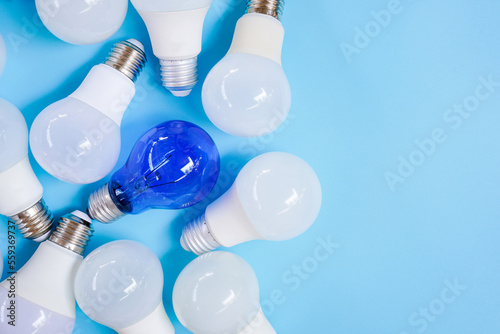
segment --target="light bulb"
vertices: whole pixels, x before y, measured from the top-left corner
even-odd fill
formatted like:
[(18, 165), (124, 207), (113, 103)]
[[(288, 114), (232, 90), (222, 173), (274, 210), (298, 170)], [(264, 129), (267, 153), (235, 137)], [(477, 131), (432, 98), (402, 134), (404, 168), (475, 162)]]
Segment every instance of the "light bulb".
[(91, 1), (85, 0), (35, 0), (36, 8), (41, 20), (50, 32), (60, 39), (68, 43), (80, 45), (85, 45), (99, 43), (106, 40), (114, 34), (121, 26), (125, 18), (128, 7), (128, 0), (95, 0)]
[(6, 60), (6, 49), (2, 35), (0, 33), (0, 75), (1, 75), (5, 66)]
[(198, 80), (197, 67), (197, 56), (201, 52), (202, 42), (202, 30), (205, 17), (213, 0), (130, 0), (146, 24), (153, 48), (153, 52), (160, 61), (163, 86), (175, 96), (182, 97), (188, 96)]
[(85, 258), (76, 275), (74, 284), (77, 303), (85, 314), (95, 321), (113, 329), (121, 334), (165, 334), (174, 333), (174, 328), (165, 311), (162, 300), (163, 280), (163, 273), (160, 261), (150, 249), (138, 242), (127, 240), (120, 240), (108, 243), (96, 249)]
[(145, 133), (139, 140), (134, 147), (125, 166), (113, 174), (109, 183), (92, 194), (89, 199), (89, 207), (88, 211), (91, 217), (105, 223), (111, 222), (125, 214), (137, 214), (150, 208), (180, 209), (196, 204), (207, 196), (217, 182), (220, 165), (220, 160), (217, 148), (211, 137), (201, 128), (191, 123), (183, 121), (169, 121), (158, 125)]
[(230, 247), (243, 242), (258, 239), (278, 241), (291, 239), (305, 232), (315, 220), (320, 210), (322, 197), (321, 185), (315, 172), (305, 161), (292, 154), (280, 152), (273, 152), (263, 154), (253, 159), (242, 168), (235, 181), (229, 190), (206, 208), (205, 214), (187, 223), (182, 233), (181, 242), (183, 248), (197, 254), (202, 254), (221, 246)]
[(104, 63), (93, 67), (79, 88), (69, 96), (47, 107), (37, 116), (32, 125), (30, 136), (30, 144), (33, 155), (43, 169), (55, 177), (67, 182), (79, 184), (85, 184), (97, 181), (106, 176), (114, 167), (118, 159), (121, 145), (120, 130), (121, 119), (135, 93), (135, 87), (134, 82), (142, 69), (146, 60), (144, 51), (141, 43), (135, 40), (129, 40), (115, 44), (113, 49)]
[(75, 323), (76, 309), (73, 285), (76, 272), (83, 259), (82, 254), (93, 232), (90, 222), (90, 218), (82, 212), (76, 210), (70, 214), (64, 215), (55, 230), (47, 241), (41, 243), (36, 251), (27, 263), (16, 273), (7, 272), (11, 276), (0, 284), (0, 333), (4, 334), (15, 333), (38, 334), (71, 333)]
[(22, 113), (13, 105), (9, 102), (0, 98), (0, 210), (0, 214), (7, 216), (15, 223), (25, 238), (41, 241), (45, 240), (50, 233), (53, 221), (52, 214), (42, 199), (43, 193), (43, 188), (33, 171), (28, 158), (28, 129)]
[(283, 27), (279, 20), (285, 0), (248, 0), (246, 14), (238, 20), (231, 46), (227, 54), (209, 73), (203, 85), (202, 92), (202, 100), (204, 109), (209, 119), (220, 129), (234, 136), (249, 137), (255, 137), (264, 135), (273, 131), (281, 125), (288, 115), (291, 104), (291, 94), (289, 84), (281, 65), (281, 56), (284, 34)]
[(257, 278), (251, 266), (242, 258), (229, 252), (215, 251), (201, 256), (189, 263), (182, 271), (175, 282), (172, 299), (175, 313), (182, 325), (195, 334), (245, 334), (249, 333), (262, 334), (275, 334), (276, 332), (264, 315), (260, 306), (259, 295), (259, 286)]

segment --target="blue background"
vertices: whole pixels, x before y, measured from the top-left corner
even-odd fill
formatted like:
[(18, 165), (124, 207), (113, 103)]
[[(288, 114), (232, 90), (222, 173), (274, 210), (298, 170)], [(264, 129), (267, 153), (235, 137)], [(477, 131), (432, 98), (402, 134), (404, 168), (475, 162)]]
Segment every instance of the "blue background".
[[(110, 40), (93, 46), (70, 46), (51, 35), (39, 22), (33, 1), (0, 1), (0, 32), (6, 41), (8, 56), (6, 69), (0, 79), (0, 95), (21, 109), (29, 126), (39, 111), (75, 90), (92, 66), (102, 61), (114, 42), (132, 37), (144, 42), (149, 61), (137, 83), (137, 94), (122, 121), (123, 146), (116, 170), (123, 165), (134, 143), (145, 130), (165, 120), (184, 119), (204, 127), (216, 141), (222, 156), (221, 179), (207, 201), (184, 211), (150, 211), (138, 216), (128, 216), (113, 225), (97, 224), (87, 252), (115, 239), (132, 239), (147, 244), (160, 257), (165, 273), (164, 303), (178, 333), (188, 333), (176, 319), (171, 302), (171, 292), (178, 273), (195, 256), (182, 250), (178, 242), (184, 222), (202, 212), (203, 207), (223, 193), (231, 184), (240, 168), (251, 158), (266, 151), (281, 150), (303, 157), (317, 172), (323, 187), (323, 207), (315, 224), (304, 235), (286, 242), (253, 241), (230, 249), (251, 263), (259, 279), (264, 311), (278, 333), (498, 333), (500, 326), (500, 240), (500, 125), (500, 50), (500, 2), (492, 0), (411, 0), (329, 1), (288, 1), (282, 21), (286, 31), (282, 62), (292, 88), (293, 106), (286, 124), (270, 135), (253, 140), (228, 136), (210, 123), (201, 106), (200, 92), (204, 77), (229, 48), (236, 21), (244, 12), (243, 0), (215, 0), (205, 22), (203, 50), (199, 58), (200, 82), (188, 98), (174, 98), (159, 83), (158, 61), (153, 55), (145, 26), (131, 4), (124, 25)], [(45, 189), (45, 199), (57, 216), (74, 209), (85, 208), (89, 193), (107, 181), (81, 186), (62, 183), (44, 172), (31, 157), (34, 168)], [(109, 329), (94, 323), (79, 311), (74, 333), (113, 333)], [(18, 238), (18, 267), (27, 262), (38, 244)], [(453, 108), (465, 103), (472, 112), (461, 117)], [(2, 217), (0, 234), (5, 255), (6, 218)], [(335, 243), (330, 254), (318, 248), (327, 241)], [(379, 12), (388, 8), (393, 11), (390, 19)], [(493, 81), (489, 91), (482, 81)], [(377, 16), (384, 24), (374, 23)]]

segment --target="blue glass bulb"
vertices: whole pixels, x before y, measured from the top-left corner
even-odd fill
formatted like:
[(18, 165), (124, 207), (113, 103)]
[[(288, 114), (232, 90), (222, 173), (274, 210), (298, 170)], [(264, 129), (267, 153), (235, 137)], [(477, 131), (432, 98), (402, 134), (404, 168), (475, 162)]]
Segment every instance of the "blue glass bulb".
[(216, 184), (220, 167), (220, 159), (217, 147), (209, 134), (197, 125), (184, 121), (169, 121), (160, 124), (146, 132), (139, 140), (134, 147), (125, 166), (112, 175), (111, 180), (108, 184), (108, 189), (111, 199), (120, 211), (127, 214), (137, 214), (145, 210), (152, 208), (179, 209), (191, 206), (205, 198)]

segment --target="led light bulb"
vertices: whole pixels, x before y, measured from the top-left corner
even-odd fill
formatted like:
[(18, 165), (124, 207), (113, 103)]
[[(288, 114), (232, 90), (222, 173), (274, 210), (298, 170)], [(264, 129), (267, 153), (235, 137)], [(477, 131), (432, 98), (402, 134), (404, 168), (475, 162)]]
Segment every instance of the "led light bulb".
[(278, 241), (291, 239), (303, 233), (312, 225), (320, 210), (322, 197), (321, 185), (315, 172), (305, 161), (292, 154), (280, 152), (273, 152), (263, 154), (253, 159), (243, 167), (230, 189), (218, 199), (206, 208), (205, 214), (187, 223), (182, 233), (181, 242), (183, 248), (197, 254), (202, 254), (221, 246), (230, 247), (243, 242), (258, 239)]
[(289, 84), (281, 65), (281, 56), (284, 34), (284, 30), (279, 20), (285, 0), (249, 0), (247, 5), (246, 14), (238, 20), (231, 46), (227, 54), (209, 73), (203, 85), (202, 92), (202, 100), (204, 109), (209, 119), (220, 129), (234, 136), (249, 137), (255, 137), (264, 135), (273, 131), (281, 125), (288, 115), (291, 104), (291, 94)]
[(110, 223), (125, 214), (137, 214), (150, 208), (180, 209), (194, 205), (206, 197), (217, 182), (220, 165), (220, 160), (217, 148), (211, 137), (201, 128), (191, 123), (183, 121), (169, 121), (158, 125), (145, 133), (138, 141), (133, 149), (125, 166), (113, 174), (109, 183), (92, 194), (89, 199), (89, 216), (104, 223)]
[(118, 159), (121, 145), (120, 130), (121, 119), (135, 93), (135, 87), (134, 82), (142, 69), (146, 60), (141, 42), (132, 39), (115, 44), (105, 63), (93, 67), (79, 88), (69, 96), (47, 107), (37, 116), (32, 125), (30, 136), (30, 144), (34, 157), (45, 170), (55, 177), (67, 182), (79, 184), (85, 184), (97, 181), (106, 176), (114, 167)]
[(28, 158), (28, 129), (22, 113), (13, 105), (9, 102), (0, 98), (0, 210), (0, 214), (7, 216), (15, 223), (25, 238), (41, 241), (45, 240), (50, 233), (53, 221), (52, 214), (42, 199), (43, 193), (43, 188), (33, 171)]
[(36, 8), (41, 20), (50, 32), (60, 39), (68, 43), (80, 45), (85, 45), (99, 43), (106, 40), (114, 34), (121, 26), (125, 18), (128, 7), (128, 0), (68, 0), (64, 1), (58, 0), (35, 0)]
[(194, 334), (244, 334), (248, 333), (263, 334), (275, 334), (276, 332), (264, 315), (260, 306), (259, 295), (259, 286), (257, 278), (251, 266), (240, 257), (229, 252), (215, 251), (199, 257), (191, 262), (182, 270), (175, 283), (172, 297), (174, 310), (181, 324)]
[(182, 97), (188, 96), (198, 80), (197, 67), (197, 56), (201, 52), (202, 42), (202, 30), (205, 17), (213, 0), (131, 0), (132, 3), (144, 21), (149, 33), (154, 53), (160, 60), (162, 81), (165, 88), (172, 92), (173, 96)]
[(5, 66), (6, 60), (6, 50), (3, 38), (1, 34), (0, 35), (0, 75), (1, 75)]
[(17, 273), (6, 272), (11, 276), (0, 284), (0, 333), (4, 334), (15, 333), (38, 334), (71, 333), (75, 323), (76, 309), (73, 285), (76, 272), (83, 259), (82, 254), (93, 232), (89, 218), (84, 212), (75, 211), (70, 214), (64, 215), (55, 230), (47, 241), (41, 243), (36, 251), (30, 259)]
[(77, 303), (85, 314), (95, 321), (113, 329), (120, 334), (165, 334), (174, 333), (174, 328), (165, 311), (162, 300), (163, 280), (163, 273), (160, 261), (150, 249), (138, 242), (127, 240), (120, 240), (108, 243), (96, 249), (85, 258), (76, 275), (74, 284)]

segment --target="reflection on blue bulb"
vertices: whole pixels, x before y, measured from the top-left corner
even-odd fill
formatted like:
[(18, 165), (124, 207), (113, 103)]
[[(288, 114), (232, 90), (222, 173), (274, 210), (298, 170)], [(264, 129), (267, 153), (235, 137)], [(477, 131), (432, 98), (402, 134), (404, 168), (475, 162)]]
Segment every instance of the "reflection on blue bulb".
[(134, 147), (125, 166), (115, 173), (108, 184), (109, 192), (114, 203), (123, 213), (136, 214), (150, 208), (180, 209), (194, 205), (206, 197), (217, 182), (220, 166), (220, 157), (216, 146), (211, 137), (201, 128), (194, 124), (183, 121), (170, 121), (158, 125), (145, 133)]

